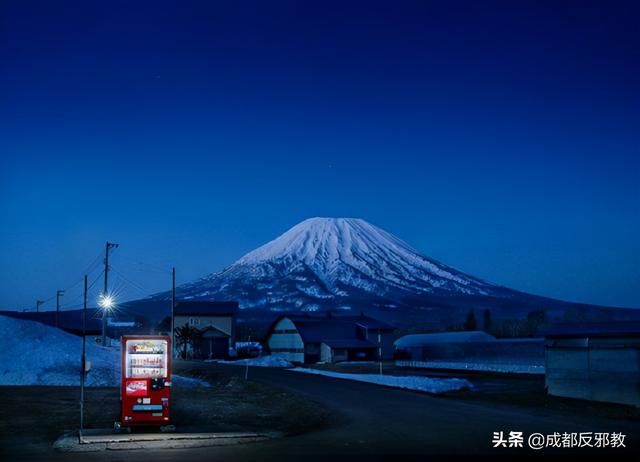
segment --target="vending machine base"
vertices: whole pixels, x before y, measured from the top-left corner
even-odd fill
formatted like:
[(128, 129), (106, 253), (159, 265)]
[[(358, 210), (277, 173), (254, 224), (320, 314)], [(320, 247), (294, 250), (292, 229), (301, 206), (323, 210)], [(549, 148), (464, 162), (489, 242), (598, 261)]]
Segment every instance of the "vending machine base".
[[(114, 422), (114, 433), (132, 433), (134, 427), (130, 426), (123, 426), (120, 421)], [(173, 433), (177, 431), (177, 430), (174, 424), (169, 424), (158, 427), (158, 430), (162, 433)], [(145, 427), (148, 428), (150, 427)]]
[(115, 422), (114, 423), (114, 432), (117, 433), (130, 433), (132, 432), (132, 428), (130, 427), (122, 426), (121, 422), (117, 421)]

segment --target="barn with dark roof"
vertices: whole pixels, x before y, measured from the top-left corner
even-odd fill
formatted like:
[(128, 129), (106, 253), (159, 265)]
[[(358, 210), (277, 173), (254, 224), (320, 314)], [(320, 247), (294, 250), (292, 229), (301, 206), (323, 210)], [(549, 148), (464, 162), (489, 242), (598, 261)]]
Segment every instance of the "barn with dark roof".
[(356, 316), (336, 316), (329, 314), (325, 316), (299, 315), (284, 315), (276, 319), (272, 324), (267, 335), (266, 343), (268, 349), (272, 355), (297, 363), (333, 362), (348, 361), (360, 361), (384, 359), (391, 359), (393, 355), (393, 335), (394, 327), (386, 323), (364, 315)]

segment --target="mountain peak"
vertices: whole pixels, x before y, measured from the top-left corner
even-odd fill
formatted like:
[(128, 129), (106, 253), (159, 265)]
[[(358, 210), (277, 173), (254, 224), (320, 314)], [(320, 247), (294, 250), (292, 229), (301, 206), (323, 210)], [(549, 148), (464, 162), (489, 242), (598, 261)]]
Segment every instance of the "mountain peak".
[(408, 245), (381, 229), (360, 218), (336, 218), (314, 217), (305, 220), (297, 224), (280, 236), (246, 255), (236, 263), (241, 264), (253, 264), (266, 261), (289, 260), (296, 260), (307, 264), (322, 263), (326, 264), (339, 260), (351, 260), (354, 253), (365, 253), (374, 248), (390, 248), (407, 252), (416, 253)]
[(300, 222), (278, 237), (247, 254), (220, 273), (213, 273), (196, 282), (180, 287), (183, 297), (195, 299), (235, 299), (245, 308), (264, 307), (273, 310), (295, 310), (312, 311), (317, 309), (342, 307), (346, 309), (359, 300), (369, 304), (377, 300), (400, 300), (423, 295), (504, 295), (504, 289), (468, 275), (421, 254), (403, 241), (386, 231), (359, 218), (337, 218), (315, 217)]

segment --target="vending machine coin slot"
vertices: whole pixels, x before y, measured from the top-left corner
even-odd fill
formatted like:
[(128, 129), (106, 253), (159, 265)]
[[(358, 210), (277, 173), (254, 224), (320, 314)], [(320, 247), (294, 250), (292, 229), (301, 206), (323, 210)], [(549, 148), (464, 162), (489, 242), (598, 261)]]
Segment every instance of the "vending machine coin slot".
[(153, 378), (155, 379), (151, 379), (151, 389), (154, 390), (160, 390), (164, 389), (164, 378)]

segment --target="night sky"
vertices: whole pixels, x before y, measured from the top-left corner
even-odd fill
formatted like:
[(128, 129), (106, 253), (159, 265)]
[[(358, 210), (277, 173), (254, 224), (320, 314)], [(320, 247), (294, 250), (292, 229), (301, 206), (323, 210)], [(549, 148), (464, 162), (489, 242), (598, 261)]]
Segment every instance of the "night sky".
[[(313, 216), (360, 217), (400, 237), (423, 253), (473, 275), (520, 290), (567, 300), (640, 308), (640, 35), (638, 2), (452, 2), (187, 2), (4, 1), (1, 6), (0, 119), (0, 308), (33, 308), (36, 299), (50, 299), (56, 291), (78, 282), (87, 268), (97, 277), (105, 239), (122, 244), (113, 254), (114, 281), (126, 299), (169, 288), (171, 265), (177, 266), (179, 283), (217, 271), (302, 220)], [(77, 284), (62, 300), (67, 308), (79, 306)]]

